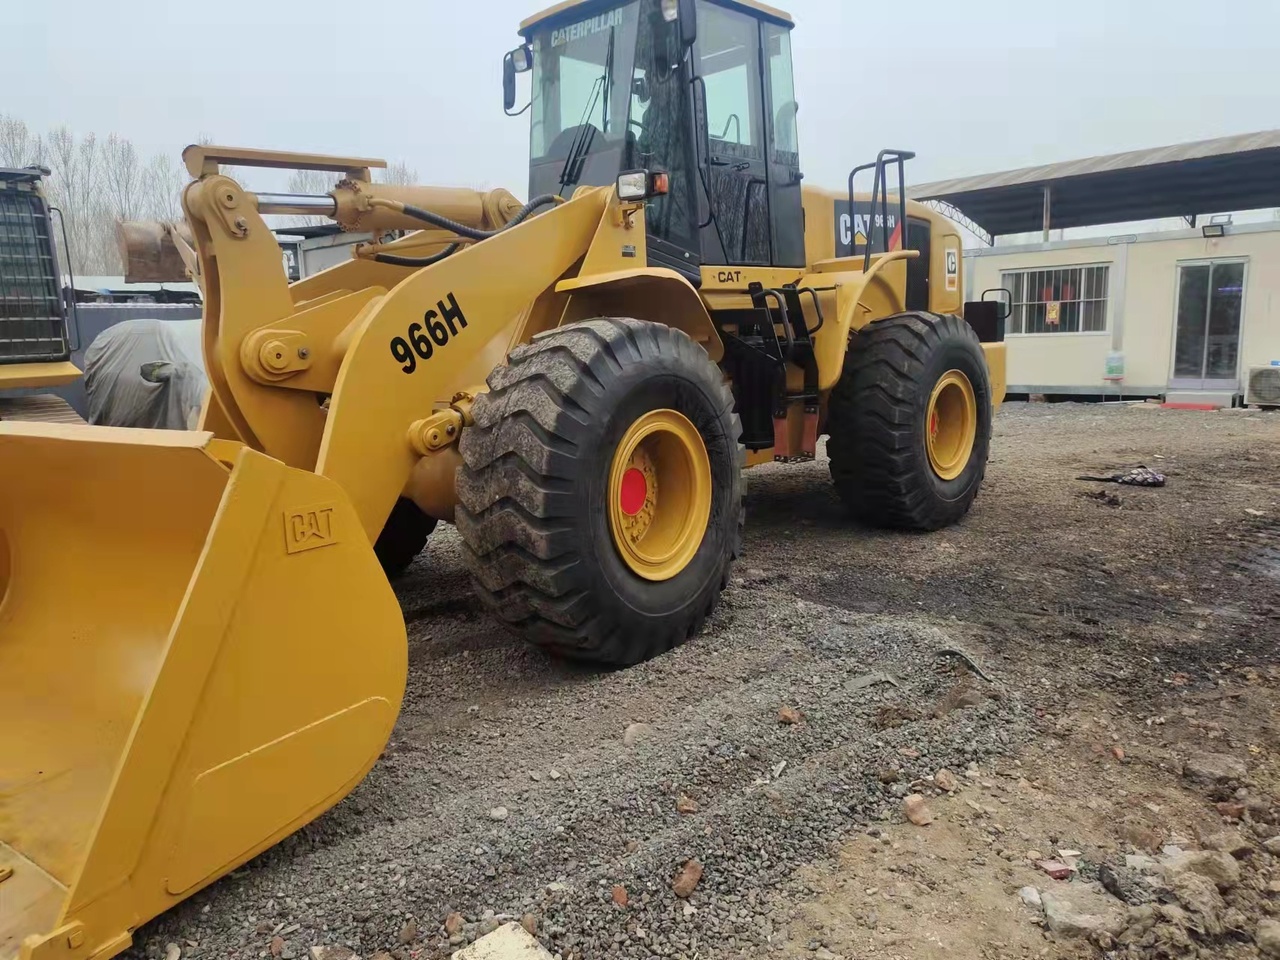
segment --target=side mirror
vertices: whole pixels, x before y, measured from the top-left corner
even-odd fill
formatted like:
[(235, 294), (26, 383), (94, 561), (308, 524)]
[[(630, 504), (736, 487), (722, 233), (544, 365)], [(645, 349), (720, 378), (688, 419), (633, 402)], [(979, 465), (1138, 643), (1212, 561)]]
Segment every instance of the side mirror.
[(527, 72), (532, 69), (533, 57), (532, 47), (528, 44), (524, 44), (505, 54), (503, 61), (503, 77), (504, 111), (509, 113), (515, 103), (515, 74)]
[(503, 83), (504, 111), (509, 111), (514, 107), (516, 96), (515, 75), (516, 73), (513, 52), (508, 52), (503, 58)]
[(691, 48), (696, 41), (697, 33), (697, 24), (695, 4), (694, 0), (677, 0), (679, 34), (681, 46), (686, 49)]

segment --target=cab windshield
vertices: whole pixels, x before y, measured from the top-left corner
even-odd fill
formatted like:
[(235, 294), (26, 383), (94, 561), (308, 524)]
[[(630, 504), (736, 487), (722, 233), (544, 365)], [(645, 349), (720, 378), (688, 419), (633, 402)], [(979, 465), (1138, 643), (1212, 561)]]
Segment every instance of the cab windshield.
[(611, 7), (590, 16), (540, 27), (532, 34), (533, 58), (530, 154), (531, 158), (531, 193), (571, 191), (578, 183), (609, 184), (616, 177), (626, 141), (639, 0)]

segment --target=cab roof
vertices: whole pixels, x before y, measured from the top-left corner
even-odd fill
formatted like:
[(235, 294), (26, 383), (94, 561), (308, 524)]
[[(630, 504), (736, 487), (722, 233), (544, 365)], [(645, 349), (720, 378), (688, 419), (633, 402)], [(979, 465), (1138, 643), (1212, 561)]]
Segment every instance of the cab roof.
[[(536, 27), (549, 20), (560, 21), (570, 19), (576, 15), (586, 15), (589, 10), (596, 8), (606, 8), (619, 5), (618, 1), (602, 0), (560, 0), (562, 1), (524, 20), (519, 27), (519, 32), (526, 36)], [(787, 13), (757, 0), (713, 0), (713, 2), (726, 7), (738, 9), (788, 27), (795, 26), (792, 17)]]

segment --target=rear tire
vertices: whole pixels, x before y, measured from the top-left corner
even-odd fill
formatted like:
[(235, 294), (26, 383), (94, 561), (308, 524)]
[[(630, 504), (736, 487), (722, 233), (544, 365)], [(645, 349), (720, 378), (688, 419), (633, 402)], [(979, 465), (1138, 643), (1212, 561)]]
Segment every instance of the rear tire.
[[(498, 618), (538, 646), (572, 659), (622, 667), (650, 658), (678, 645), (700, 629), (726, 585), (730, 566), (741, 550), (744, 511), (740, 427), (731, 394), (718, 368), (684, 332), (663, 325), (631, 319), (597, 319), (549, 331), (515, 350), (488, 378), (489, 390), (473, 403), (474, 424), (465, 429), (459, 446), (465, 463), (458, 471), (456, 520), (479, 596)], [(667, 435), (678, 450), (691, 450), (701, 469), (697, 495), (680, 496), (681, 483), (656, 484), (641, 539), (661, 529), (658, 518), (695, 516), (675, 561), (647, 569), (616, 528), (620, 508), (637, 524), (638, 509), (616, 505), (619, 468), (636, 442), (637, 428), (656, 423), (683, 423), (685, 448), (678, 433)]]
[(395, 579), (402, 575), (425, 547), (428, 539), (437, 521), (423, 513), (414, 502), (406, 498), (399, 498), (396, 503), (374, 545), (374, 551), (388, 578)]
[[(854, 516), (870, 525), (933, 531), (956, 522), (967, 513), (982, 484), (989, 449), (992, 416), (990, 380), (981, 344), (972, 328), (960, 317), (912, 311), (875, 321), (855, 333), (847, 350), (842, 376), (830, 396), (828, 411), (828, 449), (832, 478), (841, 497)], [(940, 448), (935, 411), (951, 411), (941, 397), (956, 398), (956, 439), (945, 451)]]

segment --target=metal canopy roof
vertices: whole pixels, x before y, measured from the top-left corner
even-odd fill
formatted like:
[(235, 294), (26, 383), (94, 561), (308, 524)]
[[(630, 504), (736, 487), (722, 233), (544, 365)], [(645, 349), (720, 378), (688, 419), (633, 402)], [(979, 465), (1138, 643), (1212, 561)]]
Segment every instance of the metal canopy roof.
[(1280, 206), (1280, 129), (937, 182), (908, 188), (911, 199), (939, 201), (953, 207), (991, 236), (1179, 216), (1183, 217)]

